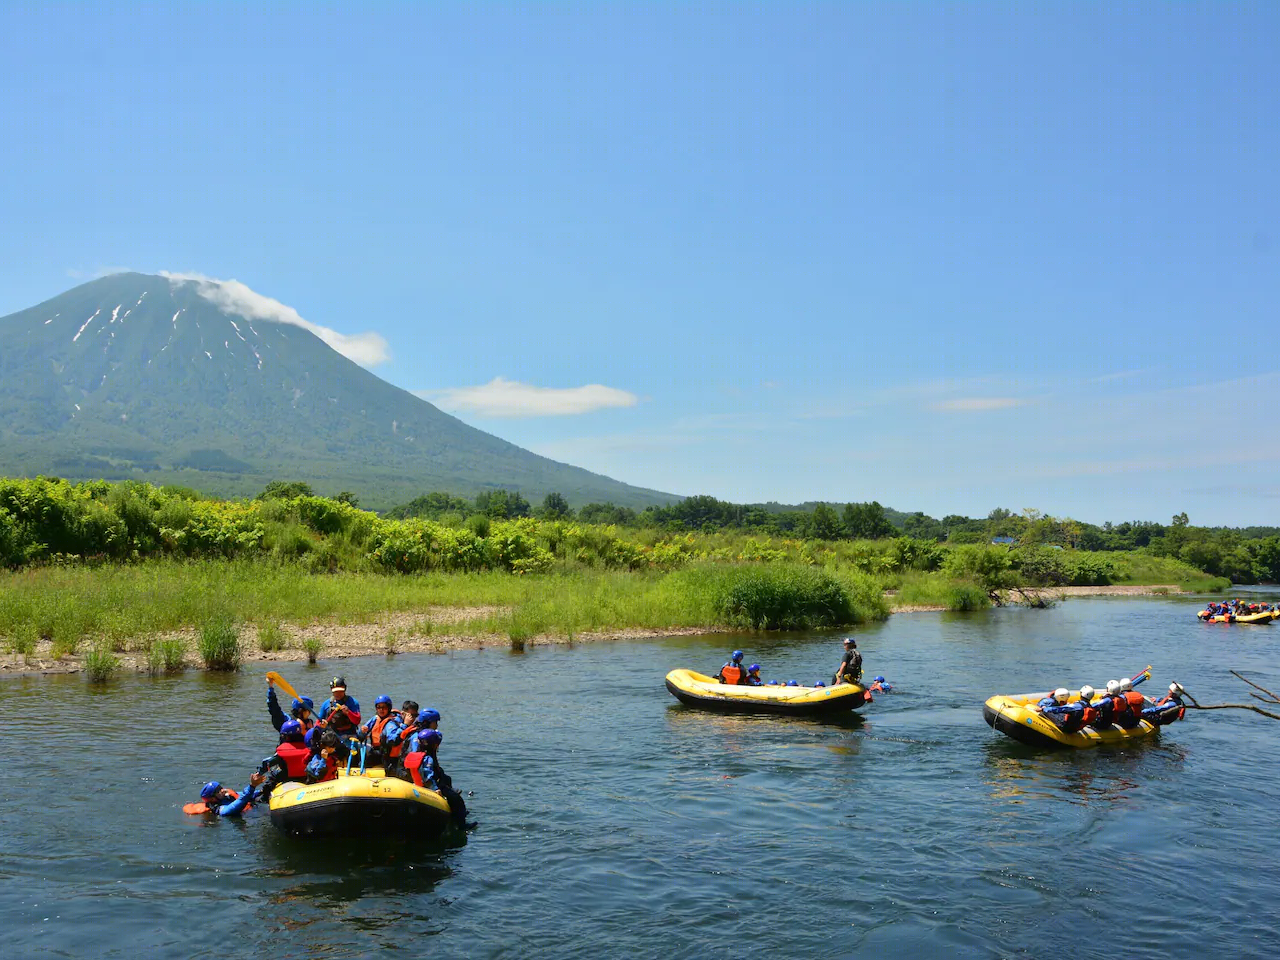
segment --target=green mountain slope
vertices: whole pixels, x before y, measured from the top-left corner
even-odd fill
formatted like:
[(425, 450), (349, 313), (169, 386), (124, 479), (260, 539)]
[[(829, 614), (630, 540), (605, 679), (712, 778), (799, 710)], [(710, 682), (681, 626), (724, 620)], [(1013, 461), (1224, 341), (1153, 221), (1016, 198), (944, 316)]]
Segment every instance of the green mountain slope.
[(408, 392), (388, 384), (340, 354), (303, 327), (226, 313), (203, 295), (196, 283), (134, 273), (107, 276), (0, 320), (0, 475), (52, 474), (72, 478), (138, 478), (157, 483), (179, 483), (221, 495), (254, 494), (273, 478), (308, 480), (321, 492), (354, 491), (368, 507), (385, 507), (435, 489), (468, 494), (495, 488), (518, 489), (532, 501), (555, 489), (574, 503), (608, 500), (638, 508), (675, 499), (670, 495), (633, 486), (544, 458), (467, 425)]

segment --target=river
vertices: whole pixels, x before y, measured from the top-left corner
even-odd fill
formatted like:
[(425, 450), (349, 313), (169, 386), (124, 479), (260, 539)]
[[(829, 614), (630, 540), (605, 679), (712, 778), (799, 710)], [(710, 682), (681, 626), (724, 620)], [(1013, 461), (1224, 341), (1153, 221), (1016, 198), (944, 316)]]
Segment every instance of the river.
[(1044, 957), (1060, 951), (1142, 958), (1280, 956), (1279, 723), (1241, 711), (1193, 713), (1149, 744), (1081, 752), (1039, 753), (992, 732), (980, 716), (986, 696), (1105, 680), (1155, 665), (1149, 694), (1176, 678), (1203, 702), (1249, 700), (1232, 667), (1277, 690), (1279, 627), (1208, 626), (1195, 620), (1193, 599), (1070, 600), (1049, 610), (1003, 609), (973, 614), (906, 613), (856, 631), (870, 677), (883, 672), (897, 687), (843, 722), (711, 715), (680, 706), (662, 687), (665, 671), (682, 665), (712, 673), (735, 645), (764, 666), (763, 675), (807, 682), (829, 677), (840, 657), (838, 635), (718, 636), (477, 651), (354, 659), (285, 669), (294, 685), (320, 699), (330, 676), (341, 672), (367, 711), (378, 692), (438, 707), (444, 715), (442, 758), (479, 826), (446, 842), (304, 842), (278, 836), (262, 810), (241, 821), (206, 822), (179, 812), (210, 777), (239, 788), (274, 744), (258, 666), (235, 675), (130, 676), (96, 688), (76, 675), (0, 681), (10, 728), (0, 781), (0, 911), (6, 946), (15, 956), (118, 957), (681, 957)]

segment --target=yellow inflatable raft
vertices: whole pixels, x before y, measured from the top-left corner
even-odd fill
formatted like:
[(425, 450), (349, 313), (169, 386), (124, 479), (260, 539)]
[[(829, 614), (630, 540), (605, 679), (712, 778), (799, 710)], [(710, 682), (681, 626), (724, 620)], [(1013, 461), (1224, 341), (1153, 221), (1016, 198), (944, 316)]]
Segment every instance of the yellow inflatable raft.
[(860, 707), (869, 700), (866, 688), (859, 684), (841, 684), (825, 687), (731, 685), (687, 669), (675, 669), (666, 675), (665, 684), (671, 694), (688, 706), (725, 712), (771, 713), (809, 716), (831, 714)]
[(337, 779), (311, 784), (288, 782), (279, 785), (273, 790), (269, 803), (271, 822), (287, 834), (300, 836), (383, 834), (393, 831), (408, 831), (412, 836), (427, 837), (441, 833), (451, 821), (450, 803), (438, 792), (385, 774), (381, 767), (369, 767), (362, 772), (339, 769)]
[[(983, 718), (994, 729), (1016, 740), (1033, 746), (1059, 748), (1089, 748), (1104, 744), (1115, 744), (1146, 739), (1157, 733), (1161, 728), (1147, 720), (1142, 720), (1133, 728), (1110, 726), (1100, 730), (1087, 726), (1074, 733), (1066, 733), (1055, 723), (1035, 710), (1035, 706), (1047, 693), (993, 696), (984, 703)], [(1079, 700), (1079, 691), (1071, 691), (1069, 701)]]
[(1209, 611), (1205, 609), (1198, 612), (1198, 617), (1210, 623), (1269, 624), (1274, 620), (1280, 617), (1280, 610), (1263, 610), (1255, 613), (1239, 615), (1231, 614), (1210, 616)]

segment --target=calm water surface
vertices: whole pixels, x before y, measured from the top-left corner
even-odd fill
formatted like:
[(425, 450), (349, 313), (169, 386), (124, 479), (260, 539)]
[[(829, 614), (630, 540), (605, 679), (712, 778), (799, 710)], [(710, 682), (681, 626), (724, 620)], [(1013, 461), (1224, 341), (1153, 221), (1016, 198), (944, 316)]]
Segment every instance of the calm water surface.
[(810, 681), (829, 676), (840, 656), (832, 635), (675, 638), (657, 641), (361, 659), (284, 669), (296, 686), (320, 698), (329, 676), (340, 671), (366, 708), (379, 692), (436, 706), (444, 713), (442, 760), (468, 799), (479, 828), (443, 844), (290, 841), (256, 811), (243, 821), (203, 822), (178, 810), (211, 777), (240, 786), (274, 743), (257, 666), (237, 676), (130, 677), (93, 690), (80, 677), (0, 680), (10, 732), (0, 773), (0, 919), (12, 956), (404, 956), (406, 951), (445, 957), (1044, 956), (1069, 943), (1119, 937), (1124, 957), (1280, 957), (1279, 724), (1244, 712), (1195, 713), (1151, 744), (1078, 753), (1038, 753), (992, 732), (980, 718), (987, 695), (1107, 680), (1155, 664), (1154, 691), (1175, 677), (1204, 701), (1248, 699), (1229, 667), (1280, 690), (1279, 627), (1215, 627), (1195, 621), (1193, 600), (1075, 600), (1046, 611), (1011, 609), (971, 615), (905, 614), (857, 632), (870, 674), (885, 673), (898, 688), (842, 723), (718, 716), (681, 707), (662, 687), (665, 671), (683, 665), (713, 672), (735, 644), (764, 665), (764, 675)]

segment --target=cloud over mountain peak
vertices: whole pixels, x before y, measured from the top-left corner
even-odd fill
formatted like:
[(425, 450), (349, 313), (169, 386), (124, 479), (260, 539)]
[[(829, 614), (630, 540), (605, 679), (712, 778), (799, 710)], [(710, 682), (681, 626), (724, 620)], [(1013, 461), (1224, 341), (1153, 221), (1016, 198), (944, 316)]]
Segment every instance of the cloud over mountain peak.
[(201, 274), (160, 271), (159, 274), (175, 285), (187, 283), (195, 285), (198, 294), (225, 313), (242, 316), (252, 320), (261, 320), (298, 326), (312, 333), (336, 351), (362, 366), (371, 367), (387, 361), (390, 357), (387, 341), (380, 335), (372, 331), (349, 335), (310, 322), (301, 317), (295, 309), (256, 292), (240, 281), (215, 279)]

